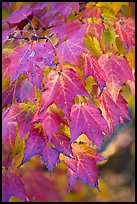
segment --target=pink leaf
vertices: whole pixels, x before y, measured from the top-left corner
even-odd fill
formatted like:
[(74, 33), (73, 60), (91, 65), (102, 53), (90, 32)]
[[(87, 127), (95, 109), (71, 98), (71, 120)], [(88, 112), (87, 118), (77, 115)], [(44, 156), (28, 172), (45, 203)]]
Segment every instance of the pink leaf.
[(40, 73), (39, 69), (43, 69), (45, 65), (46, 66), (50, 66), (54, 68), (55, 66), (53, 60), (54, 62), (54, 51), (50, 43), (48, 42), (33, 42), (33, 46), (29, 43), (23, 45), (15, 48), (10, 56), (11, 62), (9, 66), (10, 75), (11, 79), (11, 83), (21, 74), (25, 73), (29, 74), (31, 82), (36, 84), (35, 80), (31, 79), (37, 77), (37, 73), (40, 77), (39, 80), (42, 80), (43, 75)]
[(119, 21), (114, 24), (114, 26), (116, 30), (116, 32), (118, 35), (123, 44), (123, 45), (126, 50), (127, 53), (130, 49), (131, 48), (135, 45), (135, 23), (133, 19), (129, 18), (127, 18), (123, 16), (123, 17), (120, 18)]
[(110, 129), (111, 131), (115, 128), (117, 124), (121, 122), (121, 120), (120, 118), (124, 119), (125, 118), (130, 119), (128, 115), (128, 108), (126, 100), (119, 94), (117, 99), (116, 102), (113, 99), (110, 94), (107, 90), (108, 89), (104, 89), (104, 90), (99, 99), (101, 104), (100, 108), (101, 108), (103, 115), (107, 121)]
[(50, 173), (51, 174), (53, 170), (53, 169), (57, 163), (58, 163), (60, 162), (59, 157), (59, 153), (56, 149), (51, 147), (52, 148), (45, 148), (41, 155), (42, 160), (46, 165), (47, 166)]
[(19, 198), (23, 200), (24, 201), (26, 201), (25, 190), (24, 191), (24, 186), (22, 182), (21, 176), (17, 173), (18, 172), (12, 169), (7, 169), (9, 170), (4, 169), (2, 173), (2, 202), (8, 202), (11, 196), (14, 196)]
[(9, 17), (3, 20), (5, 21), (3, 22), (12, 24), (16, 23), (20, 23), (22, 20), (27, 19), (28, 16), (31, 15), (32, 11), (30, 8), (31, 5), (29, 4), (23, 7), (19, 10), (14, 11), (13, 13), (8, 16)]
[(103, 70), (106, 76), (106, 86), (109, 92), (112, 96), (114, 100), (115, 101), (116, 101), (119, 94), (119, 92), (122, 87), (124, 82), (129, 79), (129, 80), (134, 81), (134, 78), (132, 74), (132, 71), (129, 65), (127, 60), (124, 57), (115, 55), (116, 54), (107, 55), (109, 54), (104, 54), (102, 55), (101, 55), (98, 61), (100, 66)]
[(101, 68), (96, 58), (90, 55), (91, 54), (86, 54), (85, 57), (84, 70), (84, 74), (86, 78), (91, 75), (91, 77), (92, 75), (99, 86), (101, 90), (105, 87), (106, 76), (105, 76), (104, 72)]
[(56, 111), (50, 107), (48, 109), (41, 114), (39, 118), (42, 126), (46, 133), (49, 139), (49, 141), (50, 141), (53, 135), (58, 129), (60, 125), (60, 124), (62, 121), (62, 119)]
[(68, 116), (75, 97), (77, 95), (81, 95), (90, 97), (90, 96), (85, 89), (83, 83), (82, 85), (82, 81), (76, 76), (76, 72), (73, 69), (69, 68), (64, 68), (63, 67), (62, 72), (58, 71), (54, 71), (54, 70), (49, 73), (47, 77), (47, 81), (45, 90), (42, 94), (42, 109), (46, 109), (50, 104), (54, 103), (56, 104), (58, 108), (62, 108), (66, 115)]
[(8, 125), (8, 124), (12, 123), (16, 123), (18, 124), (19, 134), (20, 132), (20, 137), (22, 138), (29, 132), (31, 125), (31, 121), (33, 117), (34, 113), (33, 112), (28, 105), (23, 103), (18, 103), (20, 104), (13, 104), (7, 113), (4, 117), (4, 124), (2, 128), (6, 129)]
[(58, 132), (52, 136), (51, 142), (59, 152), (64, 154), (65, 155), (70, 157), (73, 158), (72, 151), (70, 144), (70, 140), (69, 137), (68, 137), (64, 134), (60, 132)]
[(76, 104), (72, 106), (71, 111), (70, 117), (71, 117), (70, 127), (71, 137), (71, 143), (75, 141), (81, 134), (86, 134), (88, 137), (90, 139), (96, 144), (99, 149), (101, 147), (101, 143), (103, 139), (104, 134), (109, 134), (108, 129), (107, 123), (106, 122), (102, 115), (100, 110), (93, 104), (88, 103), (84, 103), (82, 104)]

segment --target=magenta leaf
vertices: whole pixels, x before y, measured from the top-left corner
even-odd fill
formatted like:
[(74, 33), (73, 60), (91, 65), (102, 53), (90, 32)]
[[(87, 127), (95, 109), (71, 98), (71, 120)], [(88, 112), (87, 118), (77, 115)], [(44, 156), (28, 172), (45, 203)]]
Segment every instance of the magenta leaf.
[(24, 152), (24, 157), (22, 163), (22, 164), (24, 163), (32, 157), (37, 154), (41, 156), (42, 160), (42, 162), (44, 162), (49, 170), (49, 171), (51, 174), (54, 167), (58, 162), (59, 164), (59, 153), (55, 148), (49, 147), (48, 146), (48, 140), (45, 134), (41, 128), (39, 127), (32, 127), (32, 128), (29, 135), (27, 140), (26, 141), (26, 146)]
[(76, 104), (72, 106), (71, 111), (70, 117), (71, 117), (70, 125), (71, 139), (71, 143), (75, 141), (78, 137), (79, 136), (84, 133), (85, 134), (87, 135), (89, 139), (93, 141), (97, 146), (99, 148), (101, 147), (101, 143), (103, 139), (104, 134), (108, 135), (109, 133), (107, 124), (99, 109), (96, 105), (88, 103), (83, 103), (81, 104)]
[(51, 174), (53, 170), (53, 169), (55, 166), (56, 164), (60, 162), (59, 157), (59, 153), (56, 149), (51, 147), (46, 147), (48, 148), (45, 148), (41, 155), (42, 160), (46, 165), (47, 166), (50, 173)]
[[(11, 83), (20, 75), (24, 73), (30, 74), (29, 75), (30, 81), (34, 84), (38, 85), (39, 87), (38, 80), (40, 80), (42, 84), (42, 78), (43, 76), (41, 71), (39, 70), (44, 68), (44, 66), (50, 66), (54, 68), (55, 67), (54, 62), (54, 51), (51, 44), (48, 42), (34, 42), (32, 46), (30, 43), (25, 44), (22, 46), (16, 47), (10, 56), (11, 62), (9, 66), (9, 70), (11, 79)], [(32, 79), (36, 77), (37, 77), (37, 78), (36, 82)]]
[(3, 20), (5, 21), (3, 22), (12, 24), (19, 23), (23, 20), (26, 19), (27, 19), (28, 16), (31, 15), (32, 11), (30, 8), (32, 6), (29, 4), (23, 7), (19, 10), (17, 10), (8, 16), (9, 17)]
[(59, 128), (60, 124), (62, 121), (62, 119), (58, 113), (51, 107), (50, 107), (40, 115), (39, 119), (43, 128), (43, 131), (44, 129), (48, 137), (49, 141), (50, 141), (53, 135)]
[(13, 27), (10, 29), (6, 29), (2, 31), (2, 47), (4, 45), (7, 40), (8, 40), (10, 35), (13, 34), (16, 28), (17, 27)]
[(80, 65), (82, 57), (81, 56), (82, 51), (86, 51), (86, 49), (83, 42), (85, 33), (86, 31), (86, 24), (81, 24), (81, 26), (78, 25), (79, 29), (75, 35), (75, 31), (73, 26), (73, 30), (74, 36), (73, 36), (70, 34), (69, 33), (70, 38), (66, 40), (66, 41), (59, 44), (56, 49), (57, 56), (59, 60), (59, 62), (61, 66), (64, 65), (65, 62), (70, 62), (70, 63), (75, 65), (78, 66)]
[(95, 80), (99, 86), (101, 90), (105, 87), (106, 76), (105, 76), (104, 72), (101, 68), (96, 58), (90, 55), (91, 54), (86, 54), (85, 57), (84, 70), (84, 74), (86, 78), (89, 76), (93, 76)]
[(126, 80), (129, 80), (134, 81), (134, 77), (133, 77), (131, 68), (128, 63), (128, 62), (124, 57), (115, 55), (116, 54), (107, 55), (109, 54), (104, 54), (102, 55), (101, 55), (98, 61), (100, 66), (103, 70), (106, 76), (106, 86), (109, 92), (115, 101), (116, 101), (119, 94), (120, 89), (122, 88), (123, 84)]
[(103, 115), (107, 121), (110, 129), (112, 131), (117, 125), (117, 124), (121, 123), (121, 119), (123, 119), (122, 122), (125, 119), (130, 119), (128, 115), (128, 108), (126, 100), (119, 94), (117, 99), (116, 102), (113, 99), (110, 94), (107, 90), (108, 89), (104, 89), (104, 90), (99, 99), (101, 104), (101, 106), (100, 107), (103, 113)]
[[(93, 149), (85, 145), (87, 144), (84, 143), (80, 144), (76, 143), (73, 143), (72, 146), (73, 155), (76, 157), (74, 159), (68, 158), (67, 157), (63, 159), (63, 161), (67, 166), (67, 170), (68, 182), (69, 186), (68, 191), (70, 191), (73, 186), (76, 182), (78, 178), (85, 184), (88, 184), (93, 187), (98, 189), (99, 191), (98, 184), (98, 179), (99, 171), (96, 165), (96, 163), (104, 160), (106, 158), (104, 158), (100, 155)], [(73, 168), (69, 166), (70, 163), (70, 159), (73, 160)]]
[(24, 163), (32, 157), (37, 154), (41, 154), (41, 153), (46, 146), (48, 142), (47, 138), (44, 134), (44, 133), (41, 128), (36, 128), (32, 127), (30, 131), (29, 135), (26, 141), (26, 145), (24, 153), (24, 157), (22, 163)]
[(53, 14), (55, 14), (59, 12), (66, 18), (68, 17), (72, 10), (73, 8), (75, 12), (78, 13), (79, 11), (79, 3), (77, 2), (53, 2), (52, 5), (53, 10)]
[(18, 172), (12, 169), (7, 169), (9, 170), (4, 169), (2, 173), (2, 202), (8, 202), (11, 196), (14, 196), (19, 198), (23, 200), (24, 201), (26, 201), (25, 190), (24, 191), (24, 186), (22, 182), (21, 175), (18, 174)]
[(54, 103), (56, 104), (58, 108), (62, 108), (66, 115), (68, 116), (70, 112), (70, 110), (74, 100), (74, 97), (77, 95), (81, 95), (89, 97), (91, 97), (86, 90), (81, 80), (76, 76), (76, 72), (73, 69), (69, 68), (62, 68), (62, 72), (58, 71), (54, 71), (54, 70), (49, 73), (47, 77), (47, 81), (46, 85), (45, 90), (42, 94), (42, 108), (40, 109), (46, 109), (50, 104)]
[(34, 115), (33, 109), (30, 108), (28, 104), (22, 103), (18, 103), (20, 104), (13, 104), (9, 110), (6, 115), (2, 116), (4, 117), (4, 122), (2, 128), (3, 128), (3, 134), (7, 134), (5, 133), (4, 132), (4, 131), (8, 126), (10, 123), (16, 124), (16, 123), (18, 124), (18, 128), (20, 135), (21, 139), (29, 132), (31, 125), (31, 121)]
[(122, 42), (124, 47), (126, 50), (127, 53), (130, 49), (131, 48), (135, 45), (135, 23), (133, 19), (129, 18), (127, 18), (123, 16), (123, 17), (120, 18), (119, 21), (114, 24), (114, 28), (116, 29), (116, 33), (118, 34), (119, 38)]
[(60, 193), (60, 191), (52, 180), (47, 176), (45, 171), (38, 169), (29, 169), (29, 171), (26, 171), (24, 175), (23, 173), (22, 179), (25, 185), (24, 186), (26, 195), (28, 199), (27, 201), (30, 202), (58, 202), (62, 201), (61, 191)]
[(28, 100), (34, 101), (35, 97), (35, 89), (32, 84), (32, 83), (27, 80), (29, 79), (26, 79), (22, 82), (20, 92), (20, 96), (21, 102), (25, 102), (23, 101)]
[(70, 144), (70, 141), (69, 137), (64, 134), (60, 132), (56, 132), (52, 137), (51, 142), (59, 152), (64, 154), (65, 155), (70, 157), (73, 158), (72, 151)]

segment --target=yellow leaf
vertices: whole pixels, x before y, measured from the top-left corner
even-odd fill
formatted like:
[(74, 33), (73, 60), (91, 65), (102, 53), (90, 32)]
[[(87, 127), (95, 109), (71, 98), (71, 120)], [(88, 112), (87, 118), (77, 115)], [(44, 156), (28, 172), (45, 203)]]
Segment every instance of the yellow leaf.
[(123, 5), (128, 6), (128, 2), (100, 2), (96, 4), (96, 6), (101, 7), (106, 7), (113, 10), (116, 14), (118, 13)]
[(25, 202), (23, 200), (17, 197), (13, 196), (12, 195), (9, 201), (10, 202)]
[(112, 29), (107, 29), (102, 33), (101, 37), (101, 41), (102, 51), (103, 49), (105, 53), (108, 52), (112, 53), (116, 53), (117, 51), (117, 47), (115, 42), (116, 34), (114, 30)]
[(2, 80), (2, 92), (4, 92), (10, 85), (10, 77), (8, 77)]
[(120, 38), (116, 37), (115, 40), (116, 45), (119, 53), (124, 54), (126, 53), (125, 49), (122, 43), (119, 39)]
[(89, 50), (90, 51), (92, 52), (93, 56), (97, 57), (98, 59), (102, 53), (102, 52), (99, 41), (94, 37), (93, 38), (89, 32), (87, 35), (86, 33), (84, 40), (84, 44)]
[(23, 137), (20, 141), (20, 137), (19, 134), (18, 134), (15, 139), (15, 142), (11, 150), (11, 154), (13, 159), (14, 159), (14, 165), (16, 168), (19, 167), (23, 159), (24, 154), (25, 142), (24, 138)]
[(130, 49), (130, 50), (126, 55), (127, 61), (128, 59), (129, 64), (132, 69), (132, 72), (134, 75), (135, 71), (135, 48), (134, 48)]

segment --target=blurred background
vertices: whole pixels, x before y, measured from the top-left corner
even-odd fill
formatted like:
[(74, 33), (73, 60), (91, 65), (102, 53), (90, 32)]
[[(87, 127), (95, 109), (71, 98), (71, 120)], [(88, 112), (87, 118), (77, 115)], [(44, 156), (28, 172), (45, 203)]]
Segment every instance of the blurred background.
[[(67, 192), (68, 187), (68, 183), (66, 173), (66, 166), (62, 163), (58, 164), (53, 171), (52, 175), (50, 175), (45, 165), (41, 163), (39, 156), (35, 156), (19, 168), (23, 181), (25, 185), (25, 189), (27, 193), (28, 201), (41, 202), (54, 202), (52, 201), (61, 202), (126, 202), (135, 202), (135, 102), (133, 97), (131, 94), (129, 84), (124, 84), (121, 95), (127, 100), (129, 108), (129, 114), (131, 118), (131, 121), (126, 121), (125, 125), (119, 125), (116, 129), (111, 135), (109, 139), (105, 138), (102, 148), (100, 152), (104, 157), (109, 158), (104, 162), (98, 163), (98, 167), (100, 171), (99, 180), (99, 186), (100, 192), (93, 188), (82, 183), (79, 179), (72, 189), (70, 193)], [(133, 13), (132, 10), (126, 7), (122, 7), (123, 15), (129, 15), (129, 16)], [(3, 18), (6, 18), (8, 15), (8, 8), (10, 9), (10, 5), (13, 2), (9, 2), (9, 6), (7, 9), (3, 3)], [(131, 55), (133, 56), (129, 56), (132, 63), (132, 70), (134, 74), (134, 54)], [(19, 7), (12, 7), (13, 11), (20, 7), (23, 2), (18, 2), (14, 5)], [(15, 198), (12, 196), (9, 202), (22, 200)], [(132, 2), (134, 8), (134, 2)], [(4, 150), (3, 155), (4, 157)]]

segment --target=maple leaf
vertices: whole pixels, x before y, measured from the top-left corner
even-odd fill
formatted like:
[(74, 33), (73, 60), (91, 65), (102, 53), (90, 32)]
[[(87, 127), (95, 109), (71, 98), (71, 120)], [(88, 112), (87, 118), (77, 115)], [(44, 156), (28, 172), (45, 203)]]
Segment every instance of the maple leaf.
[[(25, 185), (24, 184), (25, 192), (29, 202), (51, 202), (56, 201), (54, 202), (59, 202), (62, 200), (60, 191), (57, 188), (54, 182), (48, 177), (44, 171), (41, 171), (37, 169), (29, 169), (29, 171), (26, 171), (24, 175), (23, 173), (22, 179)], [(33, 192), (32, 190), (33, 188)]]
[(17, 10), (12, 13), (8, 16), (9, 17), (3, 20), (5, 24), (6, 23), (11, 24), (19, 23), (23, 20), (26, 19), (30, 14), (31, 16), (32, 10), (30, 9), (31, 5), (32, 4), (27, 4), (29, 5), (24, 6), (19, 10)]
[(52, 4), (53, 14), (55, 14), (59, 12), (66, 18), (68, 17), (72, 10), (73, 8), (75, 12), (78, 13), (79, 11), (79, 3), (77, 2), (53, 2)]
[(56, 104), (58, 108), (62, 108), (66, 115), (69, 115), (70, 110), (72, 105), (74, 101), (74, 97), (77, 95), (81, 95), (85, 96), (90, 97), (90, 96), (85, 89), (83, 83), (82, 85), (82, 81), (76, 76), (76, 72), (71, 68), (62, 68), (62, 71), (52, 70), (51, 71), (48, 75), (47, 77), (47, 81), (46, 85), (45, 90), (42, 94), (42, 100), (41, 109), (46, 109), (50, 104), (54, 103)]
[(30, 131), (29, 135), (26, 141), (26, 145), (24, 153), (24, 155), (23, 159), (22, 164), (29, 160), (32, 157), (37, 154), (40, 154), (46, 146), (48, 142), (48, 140), (46, 136), (45, 136), (43, 131), (41, 130), (43, 129), (32, 127)]
[(116, 101), (119, 94), (119, 92), (122, 87), (124, 82), (129, 79), (129, 80), (134, 81), (134, 78), (132, 74), (132, 71), (129, 65), (127, 60), (124, 57), (115, 55), (116, 54), (107, 55), (109, 54), (102, 54), (98, 60), (99, 64), (103, 70), (106, 76), (106, 86), (108, 90), (112, 97), (113, 97), (114, 101)]
[(4, 45), (7, 40), (8, 40), (10, 35), (14, 33), (14, 32), (17, 27), (13, 27), (10, 29), (4, 29), (2, 32), (2, 47)]
[(70, 144), (70, 140), (68, 136), (67, 137), (64, 133), (58, 132), (56, 132), (52, 137), (51, 142), (59, 152), (64, 154), (65, 155), (70, 157), (73, 158), (72, 151)]
[[(81, 22), (77, 20), (74, 20), (68, 23), (62, 22), (61, 21), (59, 18), (59, 22), (61, 23), (56, 23), (56, 26), (52, 28), (51, 29), (54, 34), (56, 34), (57, 38), (61, 41), (65, 39), (66, 37), (66, 39), (70, 39), (74, 37), (76, 37), (80, 38), (81, 37), (81, 33), (82, 31), (82, 35), (83, 35), (85, 31), (84, 30), (85, 25), (84, 27)], [(54, 22), (55, 21), (51, 22), (54, 23)]]
[[(74, 185), (78, 178), (85, 184), (89, 184), (89, 185), (98, 189), (98, 182), (97, 182), (99, 171), (96, 165), (96, 163), (101, 161), (105, 159), (100, 155), (93, 149), (85, 145), (87, 144), (84, 143), (80, 144), (76, 143), (74, 143), (70, 146), (72, 146), (73, 155), (76, 157), (74, 159), (68, 158), (69, 157), (65, 157), (61, 160), (67, 165), (67, 173), (69, 185), (69, 189), (68, 190), (70, 191), (73, 185)], [(69, 165), (73, 159), (73, 162), (73, 168), (69, 166)]]
[(7, 169), (9, 170), (4, 169), (2, 173), (2, 202), (8, 202), (11, 196), (15, 196), (23, 200), (24, 201), (26, 201), (25, 190), (24, 191), (24, 186), (22, 182), (21, 175), (16, 171), (11, 168)]
[(14, 81), (11, 85), (12, 86), (9, 86), (7, 90), (2, 93), (2, 108), (6, 107), (8, 105), (13, 103), (16, 98), (17, 103), (18, 102), (24, 102), (25, 100), (29, 100), (34, 102), (35, 96), (35, 89), (32, 84), (32, 83), (27, 80), (29, 79), (25, 79), (25, 81), (23, 78), (19, 79), (18, 77), (18, 79)]
[(5, 122), (5, 117), (2, 122), (2, 141), (6, 141), (8, 145), (9, 144), (11, 146), (13, 146), (17, 133), (17, 123), (15, 122), (8, 122), (8, 124), (6, 120)]
[[(25, 44), (22, 46), (21, 46), (14, 48), (12, 53), (10, 56), (11, 61), (9, 67), (9, 72), (11, 79), (11, 83), (20, 75), (24, 73), (28, 74), (31, 82), (35, 85), (36, 83), (36, 85), (39, 84), (39, 80), (41, 81), (40, 86), (41, 86), (43, 74), (42, 76), (42, 69), (46, 66), (50, 66), (54, 68), (55, 68), (54, 59), (54, 51), (51, 44), (48, 42), (33, 42), (33, 44), (29, 43)], [(36, 79), (34, 81), (33, 79), (36, 75)], [(39, 85), (38, 86), (38, 88), (40, 88)]]
[[(81, 53), (82, 51), (86, 51), (86, 49), (83, 42), (85, 33), (86, 31), (86, 24), (81, 24), (81, 28), (77, 31), (77, 35), (75, 35), (66, 40), (66, 41), (59, 44), (58, 45), (56, 48), (57, 58), (58, 56), (59, 63), (61, 66), (64, 65), (65, 62), (70, 62), (70, 63), (75, 65), (78, 66), (80, 65), (81, 57)], [(70, 33), (69, 35), (71, 36)]]
[(42, 161), (46, 164), (51, 174), (54, 167), (58, 162), (59, 164), (59, 153), (56, 149), (52, 147), (48, 147), (47, 144), (48, 144), (48, 140), (42, 129), (38, 127), (32, 127), (28, 137), (26, 141), (26, 146), (24, 152), (24, 157), (22, 163), (22, 164), (28, 160), (33, 156), (37, 154), (41, 155)]
[(88, 24), (87, 28), (86, 33), (91, 33), (91, 35), (95, 37), (99, 42), (100, 38), (100, 37), (103, 31), (104, 29), (105, 31), (105, 27), (103, 23), (100, 18), (98, 19), (90, 19), (88, 20)]
[(46, 165), (47, 166), (50, 173), (51, 174), (53, 170), (53, 169), (57, 163), (58, 163), (60, 162), (59, 157), (59, 153), (55, 148), (51, 147), (49, 148), (45, 148), (41, 156), (42, 160)]
[(130, 87), (131, 93), (134, 98), (135, 98), (135, 82), (131, 81), (132, 80), (127, 80), (127, 83)]
[(19, 103), (17, 104), (13, 104), (10, 109), (6, 111), (6, 114), (4, 110), (3, 114), (3, 118), (4, 118), (2, 129), (3, 127), (3, 133), (5, 129), (6, 131), (7, 126), (11, 123), (17, 123), (18, 125), (18, 127), (21, 139), (29, 132), (31, 125), (31, 121), (34, 115), (34, 108), (35, 110), (34, 104), (31, 108), (28, 102), (28, 104), (23, 103)]
[(40, 115), (39, 119), (43, 128), (43, 131), (44, 129), (49, 139), (49, 141), (50, 141), (53, 135), (58, 129), (60, 125), (60, 124), (62, 121), (62, 119), (58, 113), (51, 107), (50, 107)]
[(107, 89), (104, 89), (104, 90), (99, 99), (100, 101), (100, 108), (102, 111), (103, 116), (104, 116), (108, 123), (108, 125), (111, 131), (117, 126), (117, 124), (121, 123), (121, 120), (122, 122), (124, 118), (131, 120), (130, 119), (128, 115), (128, 108), (126, 100), (119, 94), (117, 98), (116, 103), (113, 99)]
[(89, 2), (91, 3), (87, 3), (83, 12), (82, 17), (85, 18), (89, 18), (96, 17), (96, 19), (100, 18), (101, 14), (102, 13), (100, 8), (95, 6), (94, 4), (96, 3), (93, 2)]
[(70, 119), (71, 117), (70, 126), (71, 139), (70, 141), (71, 143), (75, 141), (77, 138), (77, 137), (81, 135), (82, 133), (87, 135), (89, 139), (93, 141), (97, 146), (99, 148), (101, 147), (101, 143), (103, 139), (104, 133), (107, 135), (109, 134), (107, 124), (99, 109), (96, 105), (88, 103), (84, 103), (80, 104), (74, 104), (71, 109)]
[(131, 48), (135, 45), (135, 27), (134, 23), (135, 24), (133, 19), (129, 18), (127, 18), (123, 16), (123, 17), (120, 18), (119, 21), (114, 24), (114, 27), (118, 36), (119, 36), (119, 38), (122, 42), (124, 47), (126, 50), (127, 53), (130, 49)]
[(26, 79), (22, 82), (20, 92), (20, 96), (21, 102), (25, 102), (23, 101), (28, 100), (34, 101), (35, 97), (35, 90), (31, 82), (28, 81), (28, 79)]
[(90, 54), (86, 54), (85, 56), (84, 65), (84, 72), (85, 78), (86, 78), (91, 75), (92, 75), (99, 86), (102, 91), (105, 86), (106, 77), (103, 70), (101, 68), (99, 64), (97, 59)]

